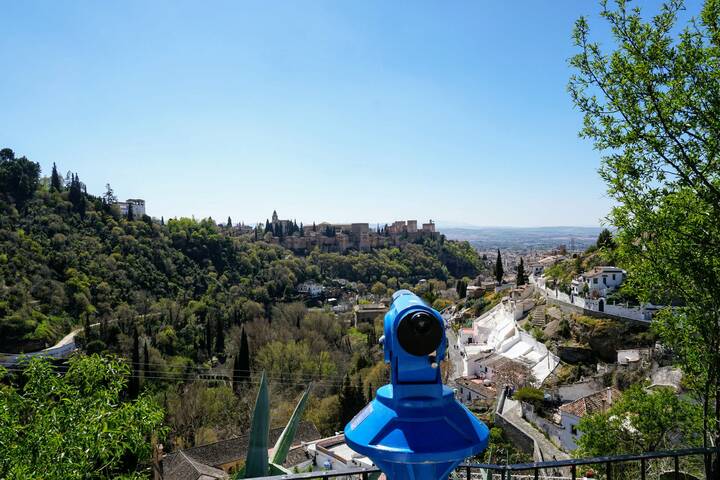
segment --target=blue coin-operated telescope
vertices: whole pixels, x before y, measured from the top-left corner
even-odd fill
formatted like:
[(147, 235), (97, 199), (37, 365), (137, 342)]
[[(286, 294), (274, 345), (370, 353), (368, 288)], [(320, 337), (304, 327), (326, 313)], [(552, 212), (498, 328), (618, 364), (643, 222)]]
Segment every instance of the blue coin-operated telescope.
[(443, 320), (439, 313), (426, 305), (418, 296), (407, 290), (399, 290), (393, 296), (393, 302), (384, 320), (384, 358), (391, 368), (391, 383), (378, 389), (374, 400), (363, 409), (345, 428), (345, 440), (352, 449), (368, 457), (385, 473), (389, 480), (444, 480), (463, 459), (481, 453), (488, 445), (489, 429), (453, 397), (453, 391), (442, 384), (439, 364), (446, 354), (447, 342)]

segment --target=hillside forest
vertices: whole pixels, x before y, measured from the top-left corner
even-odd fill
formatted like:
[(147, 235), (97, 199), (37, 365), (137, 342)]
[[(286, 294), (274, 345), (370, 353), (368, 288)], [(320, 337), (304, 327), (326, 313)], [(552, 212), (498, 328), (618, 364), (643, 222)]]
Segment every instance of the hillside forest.
[[(395, 248), (341, 254), (315, 250), (303, 256), (234, 229), (209, 219), (180, 218), (166, 219), (120, 214), (110, 185), (102, 196), (89, 193), (77, 173), (59, 174), (57, 166), (44, 177), (38, 164), (7, 149), (0, 150), (0, 351), (7, 353), (29, 352), (50, 346), (74, 329), (82, 329), (77, 337), (84, 353), (119, 357), (128, 368), (129, 379), (118, 394), (121, 400), (148, 399), (163, 412), (162, 440), (166, 451), (215, 441), (247, 432), (259, 372), (264, 371), (270, 380), (273, 424), (282, 425), (290, 415), (300, 393), (312, 382), (312, 396), (305, 416), (327, 435), (341, 428), (387, 378), (378, 339), (382, 334), (381, 319), (353, 326), (352, 312), (336, 313), (326, 306), (309, 306), (297, 292), (298, 284), (309, 281), (338, 286), (344, 296), (357, 302), (386, 299), (396, 288), (411, 288), (436, 305), (443, 305), (442, 291), (454, 291), (457, 279), (476, 276), (485, 266), (469, 244), (430, 237)], [(6, 385), (23, 384), (22, 372), (10, 368), (2, 379)]]

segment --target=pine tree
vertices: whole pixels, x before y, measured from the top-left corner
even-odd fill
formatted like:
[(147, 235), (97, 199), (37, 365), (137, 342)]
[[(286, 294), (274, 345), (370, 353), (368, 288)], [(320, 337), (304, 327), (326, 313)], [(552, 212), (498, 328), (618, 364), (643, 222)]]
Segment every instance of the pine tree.
[(232, 217), (228, 216), (227, 223), (227, 225), (226, 225), (228, 229), (231, 229), (232, 227), (232, 223), (231, 218)]
[(139, 335), (137, 327), (136, 325), (133, 330), (133, 343), (131, 372), (132, 372), (129, 380), (128, 389), (128, 394), (131, 399), (137, 398), (139, 391), (139, 368), (138, 368), (140, 360), (139, 347)]
[(523, 259), (521, 256), (520, 261), (520, 262), (517, 268), (517, 272), (516, 285), (519, 286), (525, 285), (526, 281), (526, 278), (524, 270), (524, 264)]
[(497, 253), (497, 255), (495, 269), (495, 278), (498, 284), (501, 284), (503, 279), (504, 273), (504, 271), (500, 251), (498, 248)]
[(216, 329), (215, 346), (215, 350), (216, 354), (223, 354), (225, 349), (224, 328), (224, 323), (221, 317), (218, 317), (216, 321)]
[(133, 207), (131, 203), (128, 203), (127, 212), (127, 219), (128, 221), (132, 221), (134, 220), (134, 216)]
[(60, 177), (57, 171), (57, 169), (55, 163), (53, 163), (51, 178), (51, 190), (54, 191), (59, 192), (62, 190), (62, 186)]

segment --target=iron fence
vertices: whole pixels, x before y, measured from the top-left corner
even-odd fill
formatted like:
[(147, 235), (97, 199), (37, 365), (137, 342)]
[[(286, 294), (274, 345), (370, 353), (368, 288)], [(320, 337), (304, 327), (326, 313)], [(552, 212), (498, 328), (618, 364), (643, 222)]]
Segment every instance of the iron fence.
[[(654, 452), (635, 454), (504, 465), (496, 464), (469, 463), (461, 464), (451, 475), (452, 480), (573, 480), (582, 478), (592, 473), (590, 478), (604, 480), (623, 480), (630, 479), (649, 480), (653, 479), (670, 480), (686, 480), (691, 479), (718, 480), (710, 475), (712, 463), (718, 461), (719, 447), (713, 447)], [(382, 473), (378, 468), (357, 468), (343, 470), (321, 471), (264, 477), (257, 480), (301, 480), (322, 479), (373, 480)]]

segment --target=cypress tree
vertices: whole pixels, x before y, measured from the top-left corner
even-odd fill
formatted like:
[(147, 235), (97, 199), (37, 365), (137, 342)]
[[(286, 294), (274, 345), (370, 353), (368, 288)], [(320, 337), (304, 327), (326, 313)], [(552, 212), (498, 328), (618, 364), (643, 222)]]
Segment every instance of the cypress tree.
[(148, 376), (150, 371), (149, 358), (149, 346), (147, 340), (144, 345), (144, 349), (143, 376), (146, 382), (148, 381)]
[(498, 284), (501, 284), (503, 279), (504, 273), (500, 251), (498, 248), (497, 253), (497, 255), (495, 269), (495, 277)]
[(62, 186), (61, 182), (60, 177), (57, 171), (56, 165), (57, 164), (53, 163), (51, 178), (51, 190), (54, 191), (59, 192), (62, 190)]
[(467, 289), (467, 283), (463, 280), (461, 279), (457, 281), (456, 286), (456, 290), (458, 294), (458, 297), (461, 299), (466, 297)]
[(317, 230), (315, 222), (313, 222), (312, 229), (313, 232), (316, 232)]
[(133, 330), (133, 346), (132, 355), (131, 376), (129, 380), (128, 391), (129, 396), (133, 399), (137, 397), (139, 393), (139, 369), (138, 367), (140, 362), (139, 347), (139, 335), (137, 327), (136, 325)]
[(232, 217), (228, 216), (227, 224), (227, 228), (232, 228), (232, 223), (231, 218)]
[(224, 353), (225, 347), (224, 330), (224, 326), (222, 318), (218, 317), (216, 321), (216, 330), (215, 347), (215, 351), (218, 355)]
[(165, 225), (164, 220), (164, 216), (161, 216), (161, 222), (160, 222), (163, 227)]
[(522, 256), (521, 258), (517, 270), (516, 286), (521, 286), (525, 284), (526, 282), (526, 278), (524, 270), (524, 264)]
[(266, 222), (265, 229), (264, 233), (267, 233), (272, 231), (271, 225), (268, 219), (266, 219)]
[(89, 316), (87, 313), (83, 313), (84, 319), (84, 327), (83, 327), (85, 339), (85, 344), (87, 347), (87, 345), (91, 340), (91, 335), (92, 335)]
[(236, 392), (241, 384), (246, 384), (250, 378), (250, 366), (249, 349), (247, 335), (244, 326), (241, 333), (241, 338), (239, 351), (235, 359), (233, 375), (233, 382)]
[(351, 383), (349, 375), (346, 372), (339, 395), (339, 399), (341, 410), (341, 424), (345, 425), (353, 418), (356, 413), (354, 405), (355, 402), (354, 387)]
[(212, 344), (211, 323), (209, 317), (206, 321), (205, 336), (205, 344), (207, 355), (210, 356), (212, 355)]
[(301, 221), (299, 228), (299, 232), (301, 237), (304, 236), (304, 227), (302, 222)]
[(353, 418), (366, 404), (365, 394), (364, 390), (361, 376), (357, 375), (356, 383), (354, 387), (354, 397), (355, 401)]
[(70, 185), (70, 188), (68, 196), (69, 201), (73, 204), (74, 209), (83, 219), (85, 214), (85, 204), (84, 197), (82, 192), (81, 183), (77, 174), (72, 174)]
[(134, 219), (134, 215), (133, 208), (131, 203), (128, 203), (127, 214), (127, 220), (129, 221), (133, 221)]

